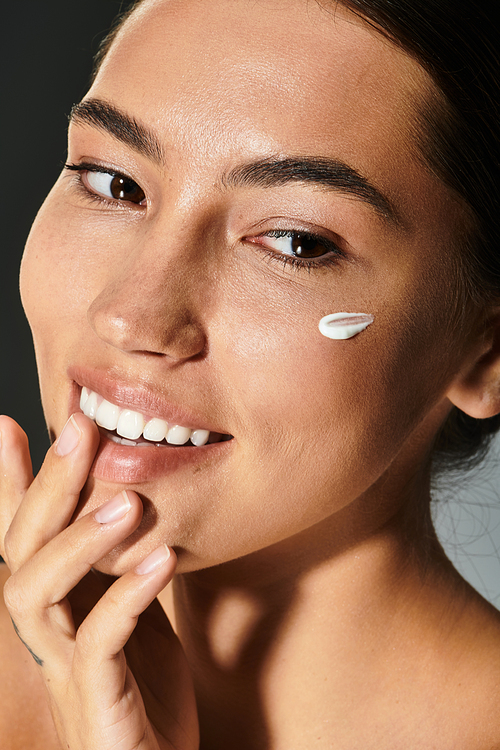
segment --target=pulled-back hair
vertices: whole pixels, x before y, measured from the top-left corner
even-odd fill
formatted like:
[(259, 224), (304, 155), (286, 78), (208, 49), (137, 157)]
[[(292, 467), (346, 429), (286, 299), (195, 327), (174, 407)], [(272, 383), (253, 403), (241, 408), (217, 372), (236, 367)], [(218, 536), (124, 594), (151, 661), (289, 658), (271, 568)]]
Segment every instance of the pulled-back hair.
[[(428, 96), (419, 114), (423, 130), (420, 147), (428, 166), (458, 197), (468, 215), (470, 230), (456, 239), (459, 244), (462, 283), (457, 291), (457, 304), (464, 312), (500, 303), (500, 185), (499, 160), (500, 97), (499, 84), (498, 28), (494, 0), (349, 0), (315, 0), (324, 8), (333, 10), (338, 3), (345, 6), (417, 60), (435, 83), (437, 96)], [(494, 434), (500, 427), (500, 415), (483, 420), (472, 418), (454, 406), (436, 440), (434, 452), (434, 468), (469, 466), (483, 457)], [(115, 22), (96, 55), (94, 70), (95, 76), (122, 24), (144, 0), (137, 0)]]
[[(369, 22), (418, 61), (431, 77), (440, 93), (440, 101), (431, 99), (421, 114), (427, 130), (423, 150), (427, 162), (435, 174), (459, 196), (471, 217), (471, 230), (459, 240), (464, 295), (461, 303), (464, 308), (500, 304), (500, 172), (499, 143), (500, 117), (500, 79), (496, 9), (492, 0), (360, 0), (342, 0), (342, 4)], [(435, 448), (435, 468), (468, 466), (483, 458), (493, 434), (500, 428), (500, 415), (486, 419), (474, 419), (454, 406), (436, 441)]]

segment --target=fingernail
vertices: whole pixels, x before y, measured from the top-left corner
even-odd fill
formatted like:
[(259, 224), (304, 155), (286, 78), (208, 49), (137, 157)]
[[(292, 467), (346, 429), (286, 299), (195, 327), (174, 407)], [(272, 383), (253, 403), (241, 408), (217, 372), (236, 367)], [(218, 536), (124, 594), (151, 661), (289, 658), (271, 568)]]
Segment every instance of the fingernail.
[(170, 557), (170, 549), (164, 544), (153, 552), (147, 557), (136, 567), (135, 572), (139, 575), (149, 574), (166, 562)]
[(126, 491), (122, 491), (120, 494), (108, 501), (98, 509), (94, 516), (95, 520), (100, 524), (104, 524), (119, 520), (121, 518), (130, 510), (131, 504)]
[(76, 448), (82, 436), (82, 432), (75, 421), (73, 416), (71, 416), (66, 423), (60, 435), (55, 444), (54, 450), (56, 454), (62, 457), (67, 455)]

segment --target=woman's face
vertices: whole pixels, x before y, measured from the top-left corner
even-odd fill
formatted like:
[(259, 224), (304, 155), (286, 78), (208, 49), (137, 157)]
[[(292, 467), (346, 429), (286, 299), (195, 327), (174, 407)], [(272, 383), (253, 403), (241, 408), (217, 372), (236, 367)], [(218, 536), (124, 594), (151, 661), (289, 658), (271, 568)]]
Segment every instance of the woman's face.
[[(180, 571), (206, 566), (262, 549), (349, 509), (380, 501), (381, 482), (391, 491), (390, 477), (411, 472), (447, 408), (445, 394), (463, 358), (462, 346), (450, 334), (453, 303), (454, 235), (460, 212), (445, 189), (427, 170), (416, 147), (415, 111), (427, 79), (417, 64), (341, 6), (334, 9), (299, 0), (279, 3), (239, 0), (147, 0), (119, 36), (70, 127), (68, 164), (40, 211), (30, 236), (22, 268), (22, 297), (34, 334), (45, 413), (50, 429), (57, 435), (78, 404), (82, 385), (123, 409), (183, 426), (233, 437), (199, 447), (117, 445), (103, 428), (100, 451), (82, 496), (80, 513), (94, 508), (126, 485), (145, 500), (145, 516), (139, 531), (102, 568), (120, 573), (164, 540), (178, 550)], [(373, 314), (375, 322), (355, 338), (339, 341), (327, 339), (317, 330), (320, 318), (335, 311)]]

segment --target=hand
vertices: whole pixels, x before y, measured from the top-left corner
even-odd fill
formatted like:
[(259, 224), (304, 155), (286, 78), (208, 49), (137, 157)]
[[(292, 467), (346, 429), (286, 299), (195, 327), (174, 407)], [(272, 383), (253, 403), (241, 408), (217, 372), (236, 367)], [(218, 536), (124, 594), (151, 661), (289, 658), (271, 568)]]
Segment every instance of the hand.
[(53, 717), (62, 746), (71, 750), (196, 750), (199, 744), (196, 706), (190, 672), (181, 646), (156, 598), (175, 574), (176, 554), (164, 546), (108, 586), (90, 568), (138, 528), (142, 515), (142, 504), (136, 492), (124, 491), (96, 510), (70, 524), (99, 443), (98, 429), (81, 413), (74, 415), (49, 451), (37, 477), (33, 479), (27, 437), (18, 425), (8, 417), (0, 417), (1, 454), (0, 489), (0, 552), (13, 574), (5, 585), (5, 600), (17, 632), (39, 666), (49, 694)]

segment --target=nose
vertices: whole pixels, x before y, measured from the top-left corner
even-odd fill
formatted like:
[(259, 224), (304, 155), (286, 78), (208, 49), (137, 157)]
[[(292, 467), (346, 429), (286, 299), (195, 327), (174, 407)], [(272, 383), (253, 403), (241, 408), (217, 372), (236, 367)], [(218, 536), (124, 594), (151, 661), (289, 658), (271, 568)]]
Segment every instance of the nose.
[(91, 327), (101, 340), (123, 352), (160, 355), (175, 362), (200, 356), (207, 347), (206, 334), (200, 318), (199, 304), (203, 295), (195, 279), (195, 269), (180, 258), (167, 257), (157, 249), (156, 252), (137, 252), (127, 258), (125, 265), (107, 277), (104, 288), (100, 291), (88, 309), (88, 319)]

